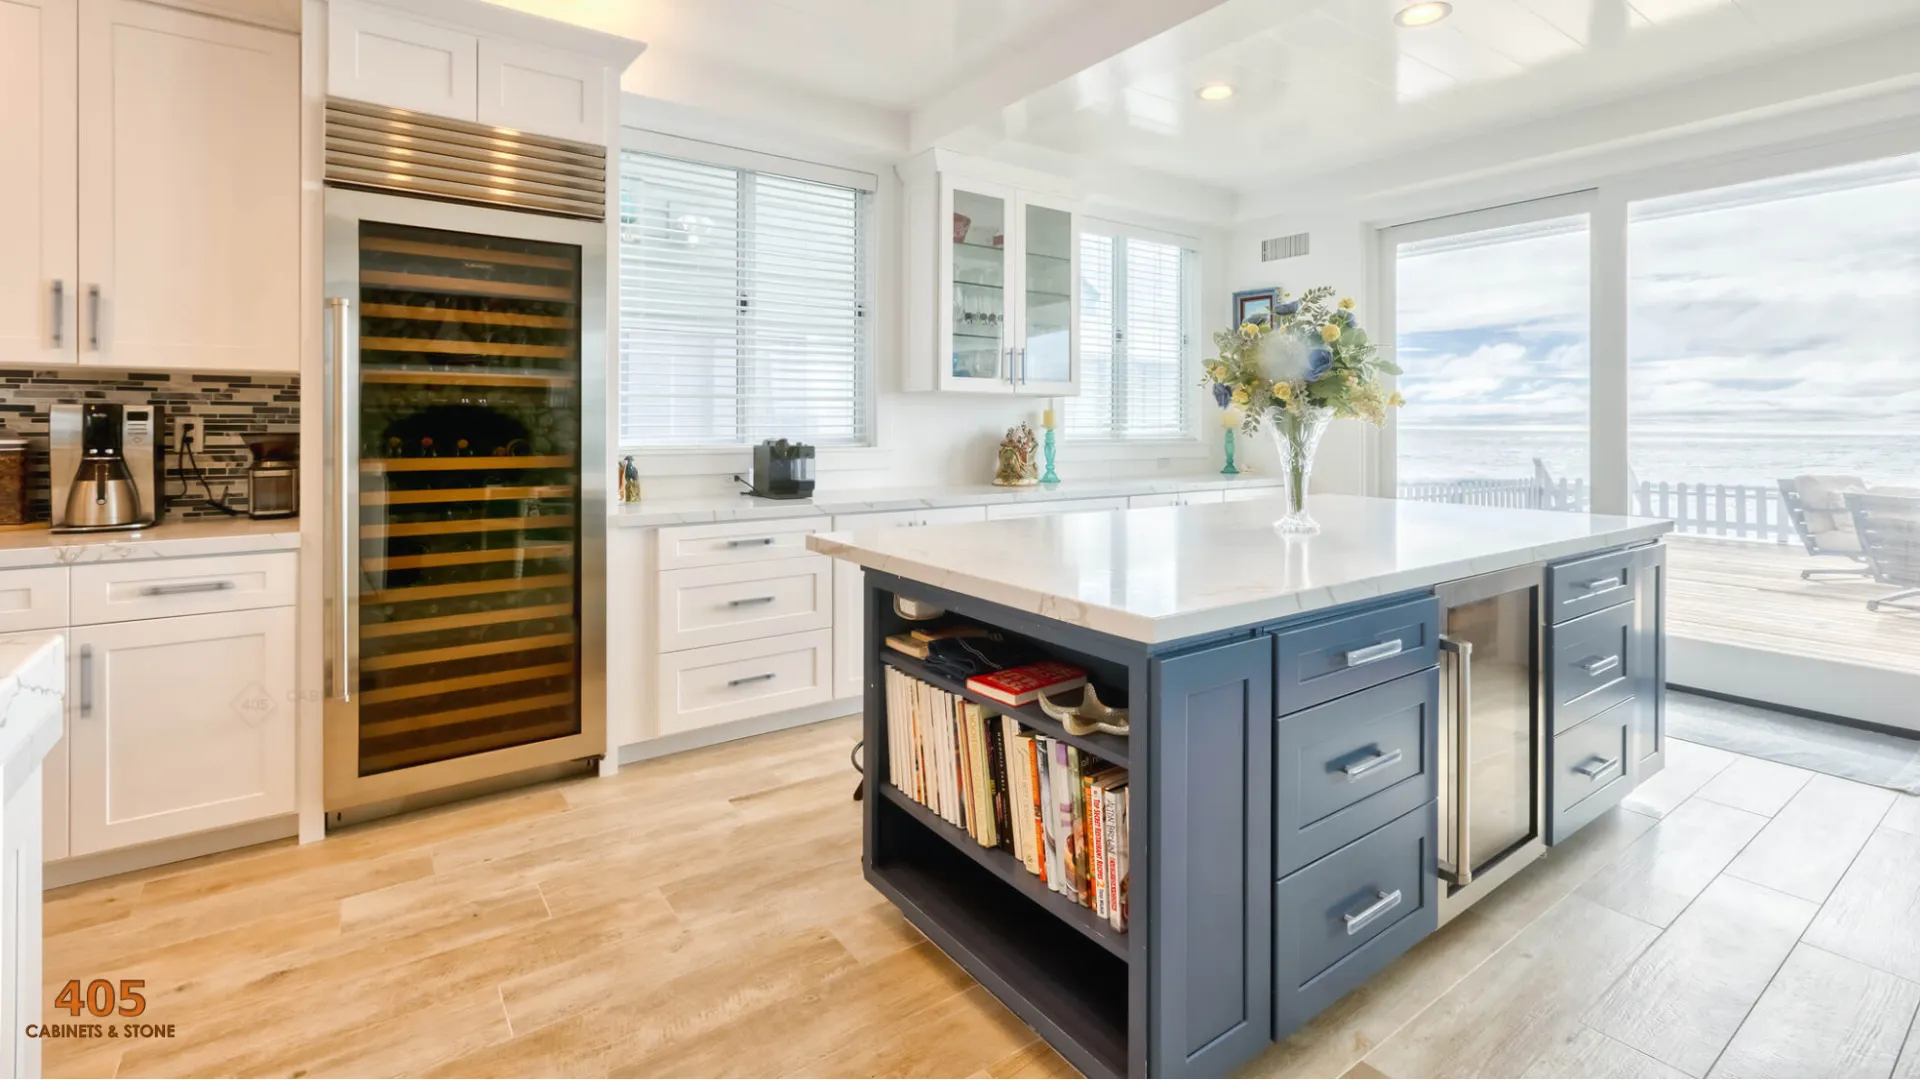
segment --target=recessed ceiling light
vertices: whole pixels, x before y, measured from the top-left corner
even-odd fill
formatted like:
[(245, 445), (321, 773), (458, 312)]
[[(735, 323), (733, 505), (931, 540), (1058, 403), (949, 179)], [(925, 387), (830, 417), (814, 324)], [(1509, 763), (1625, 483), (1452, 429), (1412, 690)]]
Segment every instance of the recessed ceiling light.
[(1421, 0), (1403, 7), (1392, 19), (1400, 27), (1419, 27), (1434, 24), (1446, 17), (1452, 12), (1452, 5), (1444, 0)]
[(1207, 101), (1221, 101), (1234, 96), (1235, 88), (1227, 83), (1213, 83), (1201, 87), (1198, 91), (1198, 97)]

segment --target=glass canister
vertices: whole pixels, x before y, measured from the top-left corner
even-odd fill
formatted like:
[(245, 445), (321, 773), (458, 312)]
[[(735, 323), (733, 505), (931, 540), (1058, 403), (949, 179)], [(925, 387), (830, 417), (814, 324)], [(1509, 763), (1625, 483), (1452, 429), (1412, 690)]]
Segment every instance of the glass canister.
[(27, 523), (29, 470), (28, 440), (24, 438), (0, 436), (0, 526), (21, 525)]

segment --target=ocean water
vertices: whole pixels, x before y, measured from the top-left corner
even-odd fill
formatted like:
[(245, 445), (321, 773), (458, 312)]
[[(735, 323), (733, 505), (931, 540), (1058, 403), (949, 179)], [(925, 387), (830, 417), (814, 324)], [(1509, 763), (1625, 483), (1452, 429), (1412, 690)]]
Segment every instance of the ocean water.
[[(1635, 431), (1630, 444), (1631, 465), (1638, 481), (1700, 483), (1773, 487), (1779, 479), (1804, 474), (1854, 475), (1876, 485), (1920, 486), (1920, 431), (1652, 431)], [(1397, 434), (1400, 481), (1411, 482), (1473, 478), (1530, 478), (1535, 457), (1541, 459), (1553, 477), (1591, 478), (1586, 431), (1562, 428), (1401, 426)]]

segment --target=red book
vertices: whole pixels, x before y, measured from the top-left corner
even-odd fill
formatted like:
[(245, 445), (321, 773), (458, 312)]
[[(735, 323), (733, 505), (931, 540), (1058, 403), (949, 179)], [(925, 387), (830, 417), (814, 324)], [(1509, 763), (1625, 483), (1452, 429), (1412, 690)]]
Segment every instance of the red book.
[(1052, 695), (1084, 686), (1088, 680), (1083, 669), (1059, 662), (1040, 662), (973, 677), (967, 680), (966, 688), (1005, 705), (1016, 706), (1029, 704), (1043, 694)]

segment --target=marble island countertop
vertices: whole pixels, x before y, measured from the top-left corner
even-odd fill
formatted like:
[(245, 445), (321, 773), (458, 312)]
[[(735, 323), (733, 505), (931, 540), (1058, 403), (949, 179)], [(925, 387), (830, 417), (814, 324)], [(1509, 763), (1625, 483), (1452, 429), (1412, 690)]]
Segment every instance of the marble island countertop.
[(297, 549), (300, 544), (300, 518), (271, 519), (222, 518), (169, 521), (147, 529), (88, 533), (54, 533), (45, 528), (0, 532), (0, 569), (203, 555), (216, 555)]
[(740, 495), (651, 500), (615, 506), (607, 517), (611, 526), (635, 528), (820, 515), (834, 515), (1010, 503), (1046, 502), (1213, 490), (1276, 489), (1282, 482), (1276, 477), (1245, 475), (1230, 477), (1213, 474), (1166, 477), (1076, 480), (1050, 485), (1003, 487), (988, 483), (834, 490), (819, 490), (809, 499), (779, 500)]
[(1662, 519), (1471, 507), (1325, 494), (1309, 506), (1324, 531), (1309, 537), (1282, 537), (1272, 531), (1276, 504), (1260, 501), (1058, 515), (908, 529), (880, 529), (818, 534), (808, 538), (809, 549), (872, 569), (1128, 639), (1154, 644), (1222, 631), (1481, 574), (1656, 539), (1674, 526)]
[(61, 736), (65, 682), (65, 638), (57, 631), (0, 635), (0, 770), (4, 771), (4, 792), (9, 797), (24, 783)]

